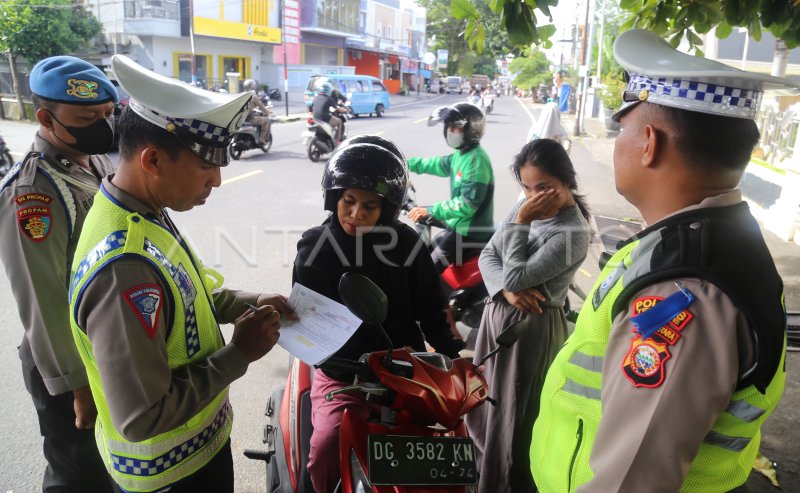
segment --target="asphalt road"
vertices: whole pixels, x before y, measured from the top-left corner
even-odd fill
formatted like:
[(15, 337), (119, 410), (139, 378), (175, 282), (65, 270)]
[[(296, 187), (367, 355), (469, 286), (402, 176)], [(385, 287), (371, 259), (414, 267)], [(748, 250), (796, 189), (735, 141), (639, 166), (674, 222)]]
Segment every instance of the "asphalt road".
[[(318, 224), (325, 218), (320, 187), (322, 164), (308, 161), (300, 139), (304, 121), (273, 126), (274, 144), (268, 155), (252, 150), (223, 170), (223, 185), (212, 194), (206, 205), (185, 213), (171, 214), (207, 265), (220, 270), (230, 288), (289, 294), (296, 240), (305, 229)], [(0, 384), (3, 400), (0, 432), (4, 445), (0, 451), (0, 492), (39, 492), (44, 463), (33, 405), (23, 386), (16, 350), (22, 332), (7, 278), (0, 276), (0, 364), (6, 370)], [(264, 358), (251, 366), (246, 375), (232, 385), (231, 398), (236, 416), (232, 436), (237, 492), (260, 493), (265, 491), (264, 463), (247, 460), (242, 454), (243, 449), (261, 447), (264, 407), (269, 393), (286, 379), (288, 355), (278, 346)], [(428, 156), (448, 153), (440, 126), (428, 128), (425, 121), (434, 107), (462, 100), (458, 95), (437, 96), (410, 103), (408, 98), (395, 98), (396, 106), (382, 118), (358, 118), (350, 121), (350, 134), (378, 133), (396, 142), (407, 156)], [(495, 221), (501, 221), (520, 193), (509, 170), (512, 158), (523, 144), (537, 108), (508, 97), (497, 98), (483, 143), (493, 162), (496, 182)], [(622, 218), (636, 218), (639, 214), (614, 191), (611, 163), (601, 161), (579, 138), (570, 153), (594, 214)], [(779, 421), (774, 432), (765, 433), (765, 445), (789, 471), (783, 471), (784, 491), (800, 491), (795, 458), (799, 434), (795, 428), (793, 405), (800, 390), (790, 377), (785, 398), (791, 397), (785, 413), (780, 407), (772, 421)], [(447, 198), (449, 192), (446, 178), (412, 175), (420, 205)], [(597, 273), (597, 257), (594, 250), (575, 280), (587, 291)], [(10, 141), (7, 127), (1, 129), (14, 151), (22, 152), (31, 139)], [(752, 479), (757, 491), (769, 491), (761, 477)], [(230, 337), (232, 326), (222, 327), (226, 337)]]

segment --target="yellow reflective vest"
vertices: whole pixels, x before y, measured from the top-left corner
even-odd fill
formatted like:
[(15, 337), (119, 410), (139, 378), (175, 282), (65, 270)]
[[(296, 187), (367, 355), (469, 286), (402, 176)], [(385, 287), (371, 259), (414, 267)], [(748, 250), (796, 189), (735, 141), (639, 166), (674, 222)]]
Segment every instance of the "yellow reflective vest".
[[(615, 315), (615, 306), (625, 306), (632, 291), (643, 287), (640, 281), (654, 273), (689, 264), (688, 256), (668, 265), (661, 265), (660, 253), (664, 251), (663, 242), (675, 238), (666, 227), (640, 236), (622, 247), (606, 264), (581, 311), (574, 331), (550, 367), (543, 387), (540, 412), (533, 428), (530, 457), (532, 473), (538, 490), (543, 493), (571, 493), (593, 478), (590, 458), (601, 418), (602, 370), (610, 333)], [(713, 425), (691, 464), (680, 491), (701, 493), (729, 491), (745, 483), (754, 463), (760, 441), (760, 428), (780, 400), (785, 384), (785, 337), (782, 354), (773, 361), (778, 364), (762, 394), (755, 384), (740, 386), (732, 395), (729, 406)], [(782, 299), (766, 304), (762, 296), (760, 305), (765, 305), (760, 319), (779, 337), (781, 327), (776, 325), (780, 315)], [(678, 219), (675, 227), (687, 238), (697, 230), (698, 239), (695, 246), (709, 239), (702, 236), (702, 230), (714, 221), (703, 222), (691, 218), (683, 223)], [(779, 277), (766, 265), (764, 277), (769, 295), (779, 298), (782, 287)], [(740, 209), (731, 208), (721, 220), (750, 225), (749, 220)], [(759, 250), (757, 223), (749, 236), (754, 241), (749, 245), (751, 253)], [(688, 274), (693, 267), (686, 267), (681, 274)], [(730, 263), (722, 262), (723, 269), (730, 268)], [(700, 269), (697, 274), (712, 272)], [(696, 216), (706, 221), (701, 212)], [(765, 258), (769, 255), (764, 246)]]
[(178, 243), (172, 234), (161, 225), (137, 213), (127, 210), (110, 198), (103, 189), (96, 195), (94, 204), (87, 217), (74, 259), (70, 289), (71, 329), (81, 357), (86, 367), (90, 385), (98, 413), (95, 429), (97, 446), (111, 476), (124, 491), (147, 492), (159, 490), (195, 473), (209, 462), (228, 441), (233, 418), (226, 388), (209, 404), (180, 427), (140, 442), (129, 442), (113, 425), (89, 339), (84, 328), (78, 326), (75, 314), (83, 292), (96, 273), (121, 255), (137, 255), (158, 270), (171, 293), (173, 321), (166, 343), (170, 368), (177, 368), (206, 358), (224, 345), (212, 305), (211, 289), (217, 287), (205, 273), (198, 259), (187, 246)]

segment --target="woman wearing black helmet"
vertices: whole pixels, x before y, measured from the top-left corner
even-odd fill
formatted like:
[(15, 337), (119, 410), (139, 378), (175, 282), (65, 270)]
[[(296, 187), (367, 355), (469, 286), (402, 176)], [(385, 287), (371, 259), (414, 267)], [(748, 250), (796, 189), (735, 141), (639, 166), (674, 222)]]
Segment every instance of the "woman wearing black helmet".
[(409, 158), (408, 163), (409, 169), (416, 173), (450, 177), (451, 191), (451, 200), (439, 202), (427, 208), (415, 207), (409, 213), (409, 218), (414, 221), (428, 215), (446, 223), (449, 228), (434, 238), (438, 246), (432, 255), (439, 271), (454, 263), (459, 264), (471, 256), (479, 254), (483, 246), (493, 234), (493, 203), (494, 181), (491, 161), (480, 143), (485, 130), (485, 117), (479, 107), (469, 103), (458, 103), (452, 106), (438, 108), (429, 119), (429, 126), (441, 121), (444, 125), (444, 136), (447, 144), (456, 151), (446, 156), (427, 158)]
[[(292, 280), (341, 303), (337, 287), (341, 275), (346, 272), (356, 272), (368, 277), (386, 293), (389, 303), (385, 328), (395, 347), (408, 346), (424, 352), (426, 339), (437, 351), (455, 358), (464, 343), (454, 339), (445, 315), (446, 299), (432, 261), (423, 248), (417, 248), (418, 234), (396, 219), (406, 190), (407, 168), (401, 154), (391, 142), (373, 136), (372, 143), (348, 141), (334, 153), (326, 165), (322, 181), (325, 209), (332, 212), (322, 225), (306, 230), (298, 244)], [(331, 493), (340, 477), (338, 458), (338, 426), (345, 408), (364, 420), (370, 413), (363, 397), (343, 393), (329, 403), (323, 398), (326, 393), (352, 383), (354, 375), (345, 371), (316, 370), (311, 390), (313, 431), (308, 468), (315, 492)], [(354, 360), (366, 352), (386, 349), (386, 341), (372, 328), (362, 326), (334, 356)]]

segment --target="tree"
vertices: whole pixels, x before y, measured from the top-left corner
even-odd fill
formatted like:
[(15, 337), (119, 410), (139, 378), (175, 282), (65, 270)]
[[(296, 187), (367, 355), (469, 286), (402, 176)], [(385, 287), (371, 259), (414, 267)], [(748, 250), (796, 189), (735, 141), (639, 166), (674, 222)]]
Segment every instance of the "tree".
[(544, 53), (538, 50), (531, 50), (522, 56), (514, 58), (509, 67), (510, 72), (516, 74), (514, 81), (515, 86), (522, 88), (535, 88), (543, 83), (547, 84), (551, 81), (550, 63), (547, 59)]
[(74, 4), (69, 0), (4, 0), (0, 5), (0, 51), (8, 56), (13, 86), (20, 108), (21, 120), (25, 115), (17, 67), (17, 57), (24, 57), (31, 64), (50, 56), (71, 53), (79, 49), (100, 32), (101, 26), (91, 13), (86, 11), (81, 4)]
[(777, 38), (773, 75), (784, 76), (789, 50), (800, 45), (800, 2), (781, 0), (622, 0), (620, 6), (631, 14), (622, 28), (640, 27), (653, 31), (669, 40), (673, 46), (677, 46), (684, 37), (689, 42), (689, 46), (702, 55), (702, 40), (698, 34), (706, 34), (716, 27), (716, 36), (722, 39), (726, 38), (732, 31), (733, 27), (746, 27), (750, 36), (757, 41), (761, 39), (762, 28), (766, 29)]
[[(431, 44), (431, 49), (445, 49), (449, 52), (447, 73), (452, 75), (456, 74), (469, 75), (473, 73), (473, 67), (485, 67), (478, 73), (484, 73), (489, 71), (485, 66), (501, 56), (518, 50), (509, 40), (507, 32), (500, 21), (500, 17), (493, 13), (487, 3), (482, 3), (475, 7), (476, 12), (480, 11), (483, 20), (484, 36), (481, 43), (480, 57), (471, 52), (469, 45), (463, 34), (468, 24), (467, 20), (454, 18), (451, 14), (450, 0), (418, 0), (419, 5), (427, 9), (427, 35), (435, 41)], [(491, 58), (491, 62), (486, 62), (484, 56)]]
[[(557, 5), (558, 0), (491, 0), (487, 3), (482, 1), (479, 6), (484, 7), (488, 6), (490, 13), (500, 17), (500, 25), (507, 31), (509, 40), (513, 46), (522, 47), (527, 47), (534, 43), (540, 43), (547, 47), (550, 45), (549, 38), (556, 30), (552, 23), (537, 27), (537, 19), (535, 11), (539, 10), (548, 20), (553, 21), (549, 8)], [(451, 0), (451, 15), (457, 19), (466, 21), (463, 35), (470, 46), (480, 52), (484, 49), (487, 29), (487, 19), (485, 13), (469, 0)]]

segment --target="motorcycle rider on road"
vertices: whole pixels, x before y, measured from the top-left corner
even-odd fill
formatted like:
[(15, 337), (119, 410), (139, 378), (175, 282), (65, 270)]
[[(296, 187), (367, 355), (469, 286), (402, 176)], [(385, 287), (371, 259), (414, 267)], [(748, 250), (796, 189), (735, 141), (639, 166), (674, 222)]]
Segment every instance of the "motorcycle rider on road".
[(413, 207), (407, 217), (416, 222), (429, 214), (449, 227), (434, 239), (437, 246), (431, 254), (440, 273), (450, 264), (461, 265), (464, 260), (474, 255), (478, 255), (493, 233), (493, 202), (494, 182), (492, 166), (488, 155), (480, 145), (480, 141), (485, 131), (485, 117), (480, 108), (470, 103), (458, 103), (452, 106), (437, 108), (429, 120), (429, 125), (433, 125), (440, 121), (444, 122), (444, 136), (447, 144), (456, 151), (446, 156), (426, 158), (408, 158), (409, 170), (416, 173), (450, 177), (451, 198), (428, 207)]
[[(259, 144), (263, 147), (267, 145), (266, 138), (269, 133), (270, 127), (270, 118), (269, 120), (270, 111), (268, 107), (263, 103), (257, 93), (257, 83), (251, 79), (246, 79), (243, 84), (244, 91), (252, 91), (257, 94), (251, 99), (252, 105), (245, 121), (259, 128)], [(258, 115), (253, 111), (257, 109), (261, 111), (264, 115)]]
[[(342, 113), (347, 112), (346, 108), (339, 107), (337, 99), (334, 94), (334, 89), (331, 83), (325, 82), (320, 87), (312, 105), (313, 120), (322, 121), (330, 124), (333, 132), (335, 144), (338, 145), (341, 140), (341, 135), (342, 119), (334, 115), (333, 112)], [(331, 108), (336, 108), (332, 112)]]

